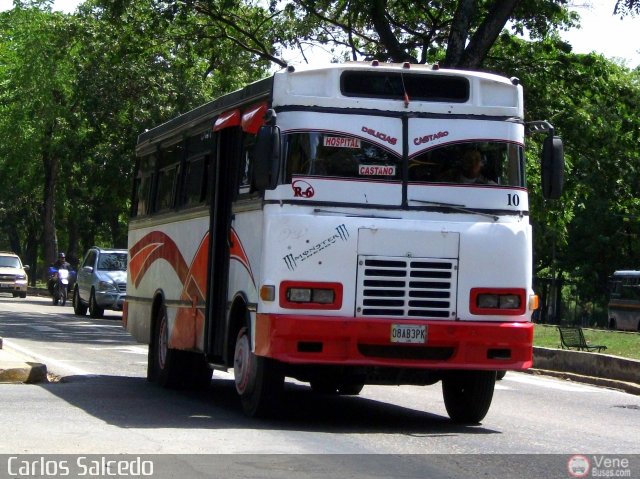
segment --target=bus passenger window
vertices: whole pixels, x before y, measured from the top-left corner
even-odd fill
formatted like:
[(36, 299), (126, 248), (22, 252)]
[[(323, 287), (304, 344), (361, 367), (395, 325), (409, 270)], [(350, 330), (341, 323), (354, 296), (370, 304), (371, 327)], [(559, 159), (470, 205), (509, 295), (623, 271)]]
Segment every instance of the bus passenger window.
[(184, 201), (186, 207), (197, 205), (204, 202), (205, 198), (205, 186), (207, 182), (206, 173), (206, 161), (207, 157), (201, 155), (200, 157), (187, 160), (185, 172), (184, 189), (185, 187)]
[(142, 216), (150, 213), (149, 203), (153, 181), (156, 162), (156, 156), (152, 154), (142, 157), (139, 162), (137, 174), (134, 186), (134, 196), (132, 208), (132, 216)]
[(133, 216), (142, 216), (148, 213), (149, 195), (150, 197), (151, 185), (153, 176), (148, 174), (136, 180), (136, 197), (137, 201), (135, 209)]
[(175, 194), (176, 189), (178, 166), (174, 165), (160, 170), (158, 179), (158, 183), (156, 203), (156, 211), (161, 211), (173, 208), (174, 192)]
[(246, 194), (252, 191), (251, 187), (253, 178), (253, 150), (256, 140), (256, 136), (252, 134), (244, 133), (243, 138), (242, 151), (240, 159), (240, 170), (239, 175), (240, 179), (238, 192), (241, 194)]

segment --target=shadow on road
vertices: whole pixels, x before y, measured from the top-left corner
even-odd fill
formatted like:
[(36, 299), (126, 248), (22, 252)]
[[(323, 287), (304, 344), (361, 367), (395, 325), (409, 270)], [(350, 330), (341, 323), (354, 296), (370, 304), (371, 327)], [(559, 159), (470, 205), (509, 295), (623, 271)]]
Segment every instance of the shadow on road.
[(281, 406), (273, 419), (251, 419), (243, 415), (233, 380), (216, 378), (215, 375), (207, 391), (180, 391), (161, 389), (142, 378), (107, 376), (73, 376), (64, 378), (63, 382), (41, 384), (51, 393), (101, 420), (121, 428), (189, 428), (212, 429), (235, 428), (288, 430), (315, 432), (348, 433), (352, 432), (413, 435), (421, 437), (466, 434), (494, 434), (499, 432), (480, 426), (462, 426), (451, 423), (448, 418), (442, 416), (362, 397), (320, 395), (313, 393), (309, 387), (287, 382)]
[[(465, 434), (493, 434), (498, 432), (479, 426), (461, 426), (453, 424), (447, 417), (422, 411), (419, 403), (416, 409), (405, 407), (360, 396), (335, 396), (314, 394), (308, 386), (287, 381), (279, 413), (273, 419), (261, 420), (248, 418), (243, 415), (233, 380), (216, 373), (207, 391), (177, 391), (161, 389), (140, 377), (106, 375), (84, 376), (65, 376), (61, 382), (41, 383), (40, 387), (93, 416), (120, 428), (205, 428), (218, 429), (233, 428), (290, 430), (316, 432), (347, 432), (415, 435), (420, 437)], [(102, 320), (76, 316), (70, 307), (56, 307), (49, 303), (43, 306), (42, 299), (34, 300), (42, 312), (0, 311), (0, 336), (28, 340), (34, 343), (62, 343), (81, 348), (85, 346), (114, 347), (138, 344), (120, 324), (121, 314), (115, 313)], [(440, 388), (436, 385), (429, 388)]]

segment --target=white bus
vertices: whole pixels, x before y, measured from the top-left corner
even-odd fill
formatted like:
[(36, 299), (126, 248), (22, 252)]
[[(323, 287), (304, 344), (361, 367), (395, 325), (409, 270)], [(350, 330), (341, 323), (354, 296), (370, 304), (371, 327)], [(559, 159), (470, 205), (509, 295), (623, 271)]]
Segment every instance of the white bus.
[(640, 332), (640, 271), (634, 270), (620, 270), (614, 272), (609, 281), (610, 295), (608, 307), (608, 323), (609, 329), (616, 330), (623, 330)]
[[(430, 385), (441, 381), (447, 412), (455, 422), (482, 421), (491, 403), (497, 371), (523, 370), (532, 366), (532, 310), (538, 306), (532, 287), (532, 237), (525, 177), (523, 92), (519, 81), (485, 73), (439, 69), (432, 66), (370, 63), (336, 64), (320, 68), (290, 67), (184, 114), (140, 135), (137, 147), (137, 167), (130, 225), (128, 294), (123, 317), (127, 328), (138, 340), (149, 344), (148, 379), (167, 387), (208, 385), (213, 369), (232, 370), (245, 414), (256, 416), (277, 413), (285, 376), (309, 383), (313, 391), (323, 394), (358, 394), (365, 384)], [(533, 129), (547, 131), (542, 163), (543, 189), (547, 197), (558, 198), (562, 183), (562, 144), (547, 122), (535, 122)]]

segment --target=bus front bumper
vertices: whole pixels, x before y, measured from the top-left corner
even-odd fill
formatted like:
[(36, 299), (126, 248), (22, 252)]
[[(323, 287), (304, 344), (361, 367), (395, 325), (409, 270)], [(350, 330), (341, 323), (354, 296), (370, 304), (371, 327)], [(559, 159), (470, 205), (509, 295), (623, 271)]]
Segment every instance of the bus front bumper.
[[(402, 367), (434, 369), (525, 370), (532, 366), (533, 323), (527, 322), (482, 322), (462, 321), (379, 319), (257, 314), (255, 351), (257, 355), (269, 357), (288, 364), (312, 364)], [(405, 343), (406, 339), (392, 340), (398, 330), (407, 325), (419, 326), (413, 330), (423, 331), (424, 343), (418, 333), (418, 343)]]

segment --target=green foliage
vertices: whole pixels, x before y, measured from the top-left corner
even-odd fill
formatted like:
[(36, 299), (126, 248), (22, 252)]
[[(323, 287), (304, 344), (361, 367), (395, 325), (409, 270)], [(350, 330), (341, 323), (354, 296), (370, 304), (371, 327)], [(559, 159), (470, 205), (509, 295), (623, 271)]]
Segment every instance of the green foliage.
[[(421, 63), (442, 61), (463, 66), (471, 55), (487, 70), (520, 78), (525, 88), (526, 120), (548, 119), (564, 139), (567, 170), (565, 193), (560, 201), (544, 201), (540, 192), (540, 152), (542, 138), (530, 138), (526, 154), (534, 244), (534, 274), (570, 280), (584, 301), (591, 301), (601, 310), (605, 300), (607, 276), (616, 268), (640, 268), (640, 178), (639, 137), (640, 70), (631, 71), (596, 55), (576, 55), (557, 35), (558, 30), (574, 27), (578, 19), (567, 10), (568, 0), (441, 1), (411, 2), (404, 0), (294, 0), (290, 2), (247, 0), (87, 0), (74, 16), (51, 12), (49, 0), (24, 0), (12, 10), (0, 13), (0, 234), (0, 247), (28, 254), (28, 262), (35, 265), (39, 243), (49, 245), (40, 258), (50, 256), (55, 240), (59, 248), (79, 257), (92, 244), (124, 246), (136, 138), (142, 131), (265, 75), (271, 65), (285, 65), (295, 51), (309, 56), (309, 45), (322, 46), (338, 59), (410, 59)], [(472, 49), (494, 21), (493, 32), (503, 31), (489, 49)], [(637, 1), (618, 1), (619, 13), (633, 13)], [(464, 48), (454, 56), (453, 33), (459, 34)], [(524, 41), (513, 34), (527, 30), (533, 41)]]
[[(22, 2), (12, 10), (0, 13), (0, 183), (3, 193), (0, 199), (0, 220), (4, 226), (0, 234), (0, 247), (21, 252), (30, 250), (29, 262), (50, 261), (55, 248), (66, 251), (69, 258), (79, 258), (91, 244), (126, 247), (126, 227), (137, 136), (144, 130), (263, 76), (266, 63), (256, 63), (254, 56), (231, 43), (216, 46), (213, 38), (208, 42), (192, 42), (189, 32), (190, 22), (198, 23), (195, 14), (186, 14), (179, 18), (167, 14), (164, 4), (150, 0), (114, 3), (114, 9), (103, 8), (100, 1), (86, 1), (76, 15), (51, 13), (47, 2)], [(38, 242), (45, 246), (38, 255)]]
[(565, 193), (560, 201), (544, 203), (539, 192), (539, 145), (533, 137), (529, 143), (528, 166), (532, 220), (534, 226), (536, 273), (549, 276), (555, 267), (563, 277), (577, 282), (582, 299), (603, 304), (606, 299), (607, 278), (616, 269), (640, 268), (640, 251), (638, 219), (640, 215), (640, 153), (637, 147), (640, 142), (640, 116), (636, 113), (640, 101), (640, 71), (631, 71), (596, 54), (578, 55), (571, 53), (569, 45), (553, 38), (540, 43), (528, 42), (504, 35), (494, 49), (486, 65), (520, 78), (525, 86), (527, 120), (548, 119), (556, 128), (557, 133), (563, 137), (567, 170), (565, 176)]

